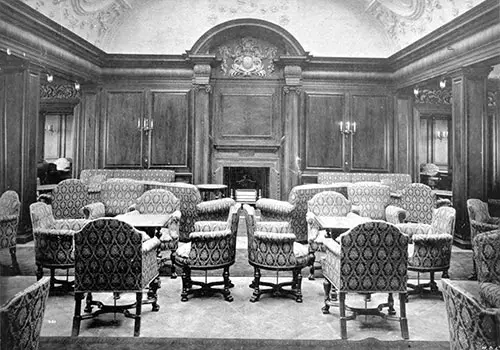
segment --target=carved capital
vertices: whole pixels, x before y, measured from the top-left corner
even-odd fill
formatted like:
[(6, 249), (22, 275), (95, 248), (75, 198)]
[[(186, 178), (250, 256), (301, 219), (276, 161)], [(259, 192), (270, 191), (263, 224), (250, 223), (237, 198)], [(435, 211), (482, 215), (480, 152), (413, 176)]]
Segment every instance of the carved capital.
[(285, 85), (283, 88), (284, 93), (287, 94), (292, 93), (296, 93), (298, 95), (303, 91), (302, 87), (298, 86), (291, 86)]
[(288, 65), (284, 67), (284, 73), (285, 83), (288, 85), (301, 85), (302, 69), (300, 66), (296, 65)]
[(488, 108), (489, 107), (495, 107), (497, 104), (497, 94), (493, 91), (487, 91)]
[(204, 85), (209, 84), (211, 71), (211, 66), (208, 64), (196, 64), (193, 69), (193, 84), (195, 84)]
[(206, 92), (208, 94), (212, 92), (212, 86), (209, 84), (194, 84), (194, 88), (196, 92), (202, 91), (200, 92)]
[(481, 66), (479, 67), (468, 67), (460, 68), (450, 73), (450, 75), (454, 79), (458, 78), (465, 77), (469, 79), (474, 80), (486, 79), (493, 68), (489, 66)]

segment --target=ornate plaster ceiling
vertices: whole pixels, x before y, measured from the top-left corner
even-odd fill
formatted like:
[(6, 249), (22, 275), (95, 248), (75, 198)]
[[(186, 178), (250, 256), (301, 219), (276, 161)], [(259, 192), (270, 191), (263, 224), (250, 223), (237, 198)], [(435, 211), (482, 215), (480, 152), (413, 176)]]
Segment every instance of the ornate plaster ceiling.
[(255, 18), (265, 20), (281, 26), (289, 31), (311, 55), (339, 57), (387, 57), (417, 40), (479, 4), (483, 0), (181, 0), (20, 0), (108, 53), (173, 54), (181, 54), (190, 48), (200, 36), (215, 25), (237, 18)]

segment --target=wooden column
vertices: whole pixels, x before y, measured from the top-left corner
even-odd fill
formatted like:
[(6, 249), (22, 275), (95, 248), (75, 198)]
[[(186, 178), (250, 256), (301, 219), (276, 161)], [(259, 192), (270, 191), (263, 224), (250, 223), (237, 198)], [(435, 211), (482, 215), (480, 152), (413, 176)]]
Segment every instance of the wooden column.
[(398, 173), (406, 173), (411, 174), (415, 182), (419, 182), (418, 175), (418, 164), (414, 161), (415, 157), (415, 147), (412, 143), (413, 118), (412, 107), (412, 96), (408, 94), (398, 93), (394, 99), (395, 118), (394, 125), (394, 161), (393, 172)]
[(282, 140), (282, 152), (283, 160), (282, 164), (281, 187), (281, 199), (287, 199), (290, 191), (293, 187), (301, 184), (302, 164), (300, 157), (299, 122), (300, 100), (302, 92), (301, 82), (302, 70), (300, 64), (306, 59), (302, 57), (293, 58), (281, 57), (280, 61), (285, 64), (284, 68), (285, 86), (283, 87), (284, 97), (284, 116), (283, 120), (284, 124), (284, 134)]
[(0, 108), (1, 112), (0, 119), (0, 154), (0, 194), (9, 189), (18, 192), (21, 203), (21, 209), (18, 233), (18, 242), (23, 243), (32, 240), (32, 233), (29, 206), (36, 201), (37, 151), (39, 116), (40, 74), (37, 70), (21, 63), (18, 67), (2, 67), (0, 78)]
[(455, 242), (459, 245), (465, 247), (471, 247), (469, 224), (466, 203), (469, 198), (487, 199), (488, 150), (487, 129), (488, 124), (487, 111), (487, 77), (492, 68), (488, 67), (481, 67), (479, 68), (462, 68), (452, 73), (452, 109), (453, 149), (453, 182), (452, 186), (453, 194), (453, 204), (457, 212)]
[(189, 58), (194, 64), (193, 73), (193, 100), (194, 134), (193, 161), (192, 168), (194, 184), (209, 183), (211, 178), (210, 173), (210, 161), (212, 145), (210, 139), (210, 95), (212, 91), (212, 86), (208, 83), (210, 82), (211, 66), (215, 61), (215, 56), (211, 55), (190, 55)]

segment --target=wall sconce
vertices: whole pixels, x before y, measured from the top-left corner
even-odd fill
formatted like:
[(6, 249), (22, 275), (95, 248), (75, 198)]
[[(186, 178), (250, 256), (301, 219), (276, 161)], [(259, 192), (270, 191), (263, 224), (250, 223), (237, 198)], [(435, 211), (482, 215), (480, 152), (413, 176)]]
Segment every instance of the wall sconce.
[(154, 126), (154, 120), (152, 119), (143, 119), (143, 122), (141, 126), (141, 118), (138, 118), (137, 123), (137, 127), (139, 131), (144, 131), (148, 132), (153, 130)]
[(52, 124), (50, 124), (46, 126), (45, 129), (46, 131), (50, 133), (54, 133), (55, 129), (54, 130), (54, 125)]
[(416, 86), (413, 90), (414, 96), (417, 98), (418, 97), (420, 93), (420, 89), (417, 87)]
[(6, 54), (9, 55), (13, 54), (12, 53), (10, 49), (11, 48), (7, 48), (6, 50)]
[(341, 133), (346, 135), (351, 134), (355, 134), (357, 130), (356, 122), (351, 122), (353, 123), (347, 122), (345, 124), (341, 121), (339, 124), (339, 129)]
[(446, 80), (443, 78), (442, 78), (439, 83), (440, 88), (443, 89), (446, 87)]
[(74, 85), (76, 91), (79, 91), (80, 90), (80, 86), (79, 82), (75, 82)]
[(440, 141), (442, 141), (448, 138), (448, 131), (437, 131), (436, 134), (436, 138)]
[(49, 83), (53, 81), (53, 77), (54, 78), (52, 74), (48, 73), (47, 74), (47, 80)]

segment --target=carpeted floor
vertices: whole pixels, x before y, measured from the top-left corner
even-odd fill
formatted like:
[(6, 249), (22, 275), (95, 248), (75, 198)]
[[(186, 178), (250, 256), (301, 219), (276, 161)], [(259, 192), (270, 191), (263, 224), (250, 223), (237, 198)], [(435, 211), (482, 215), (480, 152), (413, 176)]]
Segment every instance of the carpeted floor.
[(69, 337), (42, 337), (40, 343), (40, 350), (75, 350), (79, 349), (100, 350), (116, 349), (127, 350), (158, 350), (169, 349), (196, 350), (200, 349), (215, 350), (239, 350), (290, 350), (294, 349), (309, 350), (333, 349), (342, 350), (359, 350), (364, 349), (381, 350), (426, 349), (441, 350), (449, 349), (449, 341), (433, 342), (431, 348), (429, 342), (421, 341), (381, 341), (374, 338), (368, 338), (360, 341), (326, 340), (300, 340), (294, 339), (288, 340), (266, 339), (262, 340), (250, 339), (191, 338), (156, 338), (108, 337), (104, 338), (88, 337), (73, 338)]
[[(449, 274), (451, 279), (466, 279), (472, 272), (472, 251), (453, 247)], [(22, 276), (34, 276), (36, 271), (34, 255), (34, 247), (32, 243), (22, 245), (18, 245), (17, 252), (17, 256)], [(237, 277), (246, 277), (253, 276), (253, 268), (249, 265), (247, 255), (246, 249), (237, 249), (236, 256), (236, 262), (230, 269), (231, 275)], [(7, 249), (0, 256), (0, 276), (8, 276), (12, 275), (9, 266), (11, 262)], [(161, 276), (170, 276), (170, 268), (161, 269)], [(274, 276), (275, 272), (262, 270), (263, 276)], [(208, 276), (220, 275), (222, 271), (208, 271)], [(66, 275), (66, 270), (57, 270), (55, 274), (62, 275)], [(417, 274), (413, 272), (409, 272), (409, 278), (417, 278)], [(68, 275), (73, 276), (73, 270), (69, 268)], [(201, 272), (193, 272), (193, 275), (199, 275), (204, 274)], [(309, 274), (306, 268), (303, 272), (304, 275)], [(439, 272), (435, 278), (440, 279), (441, 275)], [(315, 275), (321, 276), (320, 270)], [(46, 269), (45, 274), (50, 273)], [(283, 276), (287, 273), (281, 273)]]

